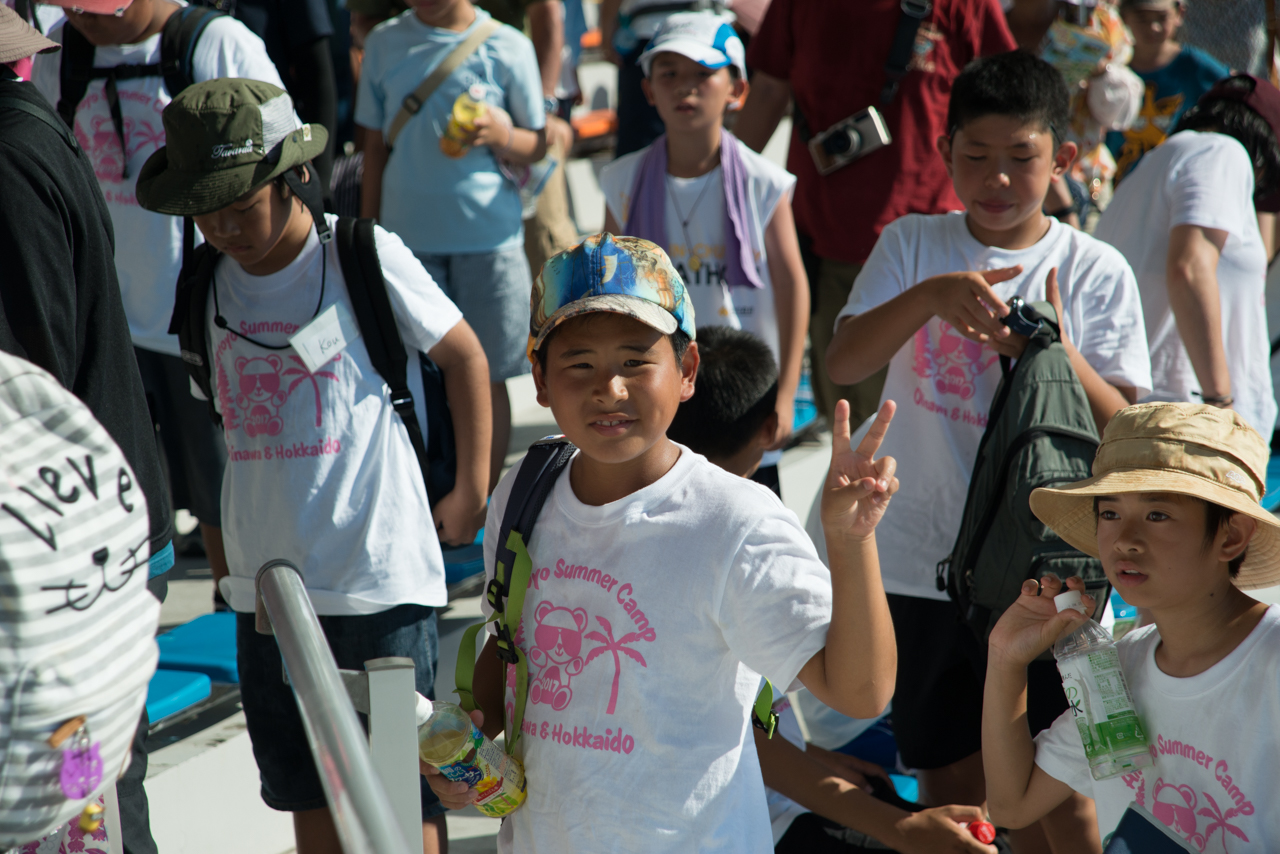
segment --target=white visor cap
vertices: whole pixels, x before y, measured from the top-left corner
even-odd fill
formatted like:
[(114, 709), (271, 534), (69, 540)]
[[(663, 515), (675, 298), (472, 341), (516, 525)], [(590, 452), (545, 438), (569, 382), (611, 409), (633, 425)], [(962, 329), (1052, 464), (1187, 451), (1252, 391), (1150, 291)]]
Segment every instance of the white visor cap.
[(637, 60), (647, 78), (650, 74), (652, 60), (657, 53), (668, 52), (680, 54), (710, 69), (716, 70), (731, 65), (736, 68), (741, 79), (746, 79), (745, 48), (737, 33), (725, 18), (709, 12), (673, 14), (664, 21), (654, 35), (647, 48)]

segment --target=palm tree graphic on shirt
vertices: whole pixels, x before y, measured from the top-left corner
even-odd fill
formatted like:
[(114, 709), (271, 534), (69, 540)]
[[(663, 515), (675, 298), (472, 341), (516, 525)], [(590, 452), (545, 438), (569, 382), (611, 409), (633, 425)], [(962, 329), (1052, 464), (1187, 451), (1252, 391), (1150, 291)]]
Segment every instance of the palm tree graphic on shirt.
[[(337, 375), (329, 371), (319, 370), (313, 373), (308, 371), (302, 359), (295, 355), (290, 355), (290, 359), (298, 365), (282, 372), (282, 376), (291, 376), (295, 377), (290, 383), (287, 392), (289, 396), (303, 381), (310, 380), (313, 387), (315, 398), (315, 426), (318, 428), (322, 426), (322, 413), (320, 391), (316, 377), (320, 377), (335, 381), (339, 380)], [(341, 360), (341, 353), (333, 358), (334, 362)]]
[(1229, 823), (1231, 819), (1240, 814), (1240, 810), (1235, 808), (1228, 809), (1224, 814), (1212, 796), (1207, 792), (1201, 792), (1209, 802), (1210, 807), (1200, 808), (1198, 815), (1215, 820), (1204, 830), (1204, 836), (1206, 843), (1219, 828), (1223, 831), (1223, 850), (1227, 852), (1227, 836), (1228, 832), (1245, 841), (1249, 841), (1247, 835), (1237, 827)]
[(588, 653), (585, 663), (587, 665), (607, 651), (612, 653), (615, 664), (615, 672), (613, 677), (610, 699), (606, 712), (611, 715), (615, 712), (619, 688), (621, 669), (621, 653), (647, 668), (647, 662), (639, 652), (625, 645), (639, 641), (649, 641), (653, 639), (648, 632), (644, 633), (630, 632), (615, 640), (610, 622), (604, 617), (598, 616), (594, 618), (604, 627), (604, 634), (594, 630), (586, 634), (584, 638), (596, 641), (602, 645), (594, 648)]

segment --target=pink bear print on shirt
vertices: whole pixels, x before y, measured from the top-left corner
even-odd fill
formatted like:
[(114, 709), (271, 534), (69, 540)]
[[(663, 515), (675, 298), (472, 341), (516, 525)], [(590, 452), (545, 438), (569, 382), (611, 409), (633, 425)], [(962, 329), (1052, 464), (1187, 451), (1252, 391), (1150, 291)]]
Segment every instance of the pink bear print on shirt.
[(1204, 838), (1197, 833), (1196, 807), (1198, 799), (1194, 790), (1188, 785), (1175, 785), (1158, 778), (1153, 788), (1152, 814), (1164, 824), (1198, 846), (1199, 850), (1204, 850)]
[(288, 395), (281, 387), (282, 360), (276, 354), (265, 357), (240, 357), (235, 360), (235, 366), (238, 376), (238, 392), (235, 398), (236, 405), (244, 414), (243, 423), (246, 434), (251, 438), (260, 435), (277, 436), (282, 432), (283, 422), (278, 410), (285, 402)]
[(954, 394), (967, 402), (976, 394), (975, 379), (999, 359), (998, 354), (978, 343), (963, 337), (949, 323), (938, 321), (938, 340), (934, 343), (931, 324), (924, 325), (915, 335), (913, 370), (923, 379), (930, 380), (939, 395)]
[(548, 601), (542, 601), (535, 610), (534, 643), (528, 658), (541, 669), (536, 678), (531, 681), (528, 698), (531, 703), (550, 705), (555, 711), (563, 711), (572, 699), (571, 679), (582, 671), (584, 663), (581, 653), (583, 634), (588, 622), (587, 612), (583, 608), (571, 609), (556, 606)]

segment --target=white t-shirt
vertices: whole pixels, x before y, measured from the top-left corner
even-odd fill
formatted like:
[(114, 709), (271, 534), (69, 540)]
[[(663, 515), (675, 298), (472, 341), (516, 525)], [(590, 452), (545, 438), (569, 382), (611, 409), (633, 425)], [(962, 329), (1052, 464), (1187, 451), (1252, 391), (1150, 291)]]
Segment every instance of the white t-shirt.
[(1280, 851), (1280, 813), (1274, 808), (1280, 788), (1280, 635), (1280, 608), (1272, 606), (1249, 636), (1225, 658), (1200, 675), (1179, 679), (1161, 672), (1154, 657), (1161, 638), (1155, 625), (1130, 632), (1118, 644), (1121, 663), (1152, 749), (1155, 765), (1134, 773), (1099, 782), (1091, 777), (1077, 727), (1067, 712), (1036, 738), (1036, 762), (1045, 772), (1095, 801), (1099, 831), (1104, 839), (1113, 832), (1128, 805), (1135, 801), (1198, 850), (1211, 854)]
[[(769, 490), (726, 472), (684, 447), (674, 467), (655, 483), (604, 506), (587, 506), (574, 495), (568, 470), (559, 477), (540, 515), (529, 545), (533, 569), (517, 641), (529, 658), (529, 692), (519, 750), (531, 782), (527, 803), (503, 822), (498, 850), (558, 854), (565, 851), (662, 852), (716, 851), (767, 854), (772, 848), (764, 788), (748, 717), (763, 674), (776, 685), (790, 686), (805, 663), (824, 645), (831, 614), (831, 580), (796, 518)], [(501, 481), (490, 503), (484, 543), (486, 570), (492, 576), (499, 529), (518, 466)], [(513, 704), (513, 670), (507, 693), (508, 716)]]
[[(892, 357), (881, 400), (894, 399), (901, 408), (879, 452), (896, 457), (901, 487), (876, 530), (885, 588), (889, 593), (946, 601), (948, 596), (936, 588), (936, 565), (950, 553), (956, 539), (976, 455), (1002, 371), (997, 353), (962, 336), (935, 315)], [(1018, 294), (1028, 301), (1045, 300), (1045, 276), (1055, 266), (1065, 313), (1063, 333), (1106, 381), (1145, 392), (1152, 386), (1138, 290), (1128, 265), (1116, 250), (1051, 218), (1049, 232), (1031, 247), (1014, 251), (983, 245), (969, 233), (964, 213), (942, 215), (907, 215), (886, 226), (858, 277), (840, 318), (867, 312), (929, 277), (950, 272), (1024, 266), (1022, 275), (993, 287), (1003, 300)]]
[[(259, 347), (234, 333), (241, 332), (267, 345), (281, 345), (316, 314), (324, 269), (323, 311), (336, 302), (354, 316), (334, 239), (323, 251), (313, 228), (304, 251), (281, 272), (254, 277), (225, 255), (217, 265), (214, 281), (219, 307), (229, 329), (214, 325), (214, 292), (209, 295), (208, 332), (217, 401), (229, 453), (222, 489), (223, 536), (231, 575), (223, 588), (234, 611), (254, 611), (255, 573), (268, 559), (283, 558), (298, 566), (318, 614), (369, 614), (407, 603), (435, 606), (446, 605), (444, 568), (419, 465), (402, 420), (391, 407), (389, 388), (370, 362), (363, 335), (312, 374), (292, 348), (278, 351)], [(378, 227), (376, 243), (391, 302), (409, 358), (408, 379), (423, 427), (426, 421), (417, 351), (429, 352), (462, 317), (400, 239)]]
[(1133, 267), (1141, 293), (1156, 399), (1198, 401), (1199, 383), (1179, 333), (1168, 297), (1166, 270), (1171, 228), (1192, 224), (1229, 233), (1217, 266), (1223, 344), (1237, 412), (1265, 437), (1270, 438), (1278, 414), (1272, 384), (1264, 295), (1267, 261), (1252, 201), (1254, 190), (1253, 166), (1244, 147), (1231, 137), (1215, 133), (1184, 131), (1169, 137), (1162, 145), (1147, 154), (1122, 184), (1097, 225), (1096, 236), (1119, 249)]
[[(725, 283), (725, 201), (721, 166), (698, 178), (686, 179), (666, 176), (665, 222), (667, 235), (663, 247), (685, 284), (694, 308), (698, 328), (717, 325), (747, 330), (762, 338), (770, 347), (776, 359), (780, 359), (779, 331), (771, 279), (763, 236), (779, 202), (792, 194), (796, 178), (738, 141), (747, 181), (747, 230), (763, 289), (746, 286), (731, 287)], [(614, 219), (625, 229), (637, 169), (650, 149), (650, 145), (607, 164), (601, 172), (599, 182)], [(690, 266), (691, 255), (700, 259), (697, 271)]]
[[(135, 194), (136, 178), (149, 156), (166, 143), (161, 113), (172, 99), (160, 76), (120, 80), (117, 85), (125, 135), (125, 153), (116, 134), (105, 94), (105, 80), (91, 80), (76, 113), (74, 134), (89, 158), (103, 193), (114, 225), (117, 274), (134, 345), (175, 356), (180, 354), (177, 336), (167, 332), (174, 305), (174, 293), (182, 259), (183, 219), (147, 211), (138, 206)], [(210, 21), (196, 44), (190, 69), (196, 82), (222, 78), (251, 78), (284, 87), (261, 39), (233, 17), (223, 16)], [(160, 33), (139, 43), (96, 48), (93, 65), (99, 68), (160, 63)], [(61, 51), (36, 56), (32, 80), (51, 104), (57, 106), (60, 96)], [(53, 41), (61, 43), (65, 22), (48, 34)], [(126, 155), (129, 177), (122, 177)]]

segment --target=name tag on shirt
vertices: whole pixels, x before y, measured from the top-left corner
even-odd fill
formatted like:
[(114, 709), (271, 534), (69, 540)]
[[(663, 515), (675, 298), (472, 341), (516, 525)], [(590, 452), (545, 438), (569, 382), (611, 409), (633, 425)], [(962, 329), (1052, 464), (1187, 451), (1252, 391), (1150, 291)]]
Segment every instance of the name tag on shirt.
[(360, 330), (347, 309), (342, 303), (333, 303), (289, 338), (289, 342), (304, 362), (308, 370), (313, 373), (360, 337)]

